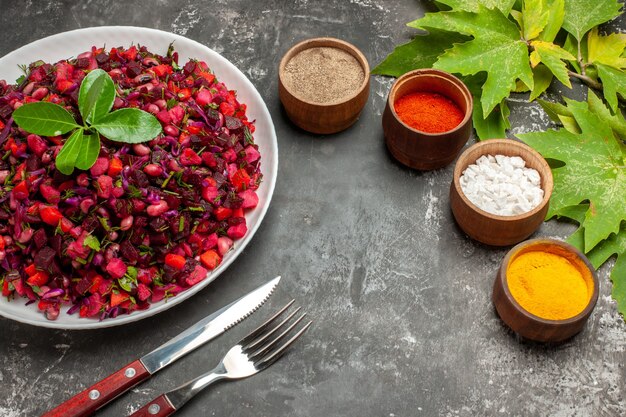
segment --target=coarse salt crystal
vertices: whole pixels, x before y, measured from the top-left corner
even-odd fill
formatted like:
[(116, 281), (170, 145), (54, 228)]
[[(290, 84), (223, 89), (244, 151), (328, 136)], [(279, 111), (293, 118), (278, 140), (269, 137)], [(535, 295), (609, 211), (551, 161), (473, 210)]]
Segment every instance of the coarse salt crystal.
[(468, 166), (459, 180), (463, 193), (472, 203), (481, 209), (493, 214), (506, 216), (523, 214), (537, 207), (543, 199), (544, 193), (540, 186), (541, 179), (539, 173), (531, 168), (527, 168), (524, 159), (518, 156), (509, 157), (504, 155), (482, 155), (475, 163)]

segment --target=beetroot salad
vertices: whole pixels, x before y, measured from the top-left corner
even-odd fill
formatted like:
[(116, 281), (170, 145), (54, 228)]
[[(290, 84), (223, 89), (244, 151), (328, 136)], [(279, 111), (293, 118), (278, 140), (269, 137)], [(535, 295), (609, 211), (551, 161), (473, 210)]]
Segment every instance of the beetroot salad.
[[(246, 105), (237, 101), (236, 93), (218, 81), (205, 62), (192, 60), (179, 67), (177, 53), (170, 48), (165, 57), (152, 53), (143, 47), (105, 49), (95, 47), (75, 58), (51, 64), (38, 61), (25, 68), (26, 75), (14, 86), (0, 80), (0, 284), (3, 296), (11, 299), (22, 297), (35, 304), (50, 321), (58, 317), (61, 305), (70, 304), (69, 313), (101, 319), (148, 308), (150, 304), (175, 295), (205, 279), (209, 272), (217, 267), (236, 239), (242, 238), (247, 232), (245, 212), (258, 204), (256, 191), (261, 180), (260, 155), (253, 139), (254, 123), (246, 118)], [(116, 93), (113, 109), (138, 108), (156, 116), (164, 132), (149, 142), (134, 145), (111, 141), (103, 137), (95, 164), (89, 170), (76, 170), (68, 177), (55, 168), (55, 159), (68, 137), (44, 137), (27, 133), (13, 122), (12, 111), (27, 103), (43, 101), (61, 105), (79, 121), (78, 95), (81, 82), (88, 72), (98, 68), (106, 71), (114, 81)]]

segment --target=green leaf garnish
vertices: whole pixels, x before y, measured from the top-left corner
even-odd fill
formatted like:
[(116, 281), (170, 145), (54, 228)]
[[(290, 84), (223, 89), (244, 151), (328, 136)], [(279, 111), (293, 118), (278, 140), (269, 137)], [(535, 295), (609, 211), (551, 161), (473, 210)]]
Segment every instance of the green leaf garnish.
[(13, 119), (18, 126), (27, 131), (34, 134), (46, 136), (56, 136), (64, 134), (74, 129), (79, 127), (70, 113), (64, 108), (56, 104), (45, 102), (35, 102), (26, 104), (20, 107), (13, 112)]
[[(151, 114), (141, 110), (132, 108), (118, 110), (110, 113), (115, 99), (116, 92), (114, 82), (106, 72), (100, 69), (95, 69), (86, 76), (81, 83), (78, 100), (79, 111), (83, 120), (83, 126), (79, 125), (71, 114), (64, 108), (53, 103), (43, 102), (27, 103), (13, 111), (13, 118), (16, 124), (27, 132), (44, 136), (57, 136), (73, 131), (66, 140), (56, 159), (56, 168), (65, 175), (70, 175), (75, 168), (86, 170), (93, 166), (100, 152), (100, 133), (110, 140), (127, 143), (139, 143), (152, 140), (161, 133), (162, 129), (159, 121)], [(85, 131), (94, 133), (85, 135)]]
[(82, 140), (80, 149), (75, 162), (75, 167), (81, 169), (86, 170), (93, 166), (98, 157), (100, 150), (100, 141), (98, 132), (95, 132), (91, 135), (84, 135)]
[(100, 243), (97, 237), (96, 237), (92, 235), (88, 235), (84, 240), (83, 245), (88, 247), (96, 251), (100, 251), (101, 249)]
[(158, 120), (151, 114), (141, 110), (132, 108), (124, 108), (108, 114), (102, 118), (95, 124), (91, 126), (110, 140), (127, 143), (139, 143), (148, 141), (154, 139), (161, 131), (161, 126)]
[(62, 173), (69, 176), (73, 171), (76, 163), (81, 146), (81, 142), (83, 138), (83, 129), (81, 128), (74, 131), (70, 137), (65, 142), (61, 150), (57, 156), (55, 164), (57, 169)]
[(88, 74), (81, 83), (78, 102), (79, 106), (79, 110), (84, 120), (88, 123), (92, 123), (96, 122), (110, 111), (113, 105), (115, 98), (115, 87), (111, 78), (103, 69), (95, 69)]

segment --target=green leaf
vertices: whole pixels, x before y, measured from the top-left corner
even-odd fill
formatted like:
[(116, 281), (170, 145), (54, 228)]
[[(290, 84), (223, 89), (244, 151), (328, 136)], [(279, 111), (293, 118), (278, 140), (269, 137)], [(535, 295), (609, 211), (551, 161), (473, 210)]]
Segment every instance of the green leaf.
[(422, 68), (430, 68), (436, 61), (439, 56), (447, 49), (452, 47), (453, 43), (466, 41), (469, 38), (455, 33), (434, 29), (430, 29), (428, 35), (419, 35), (409, 42), (395, 48), (393, 52), (382, 62), (372, 70), (372, 74), (386, 75), (397, 77), (411, 70)]
[(563, 28), (574, 36), (578, 41), (582, 40), (584, 34), (594, 27), (613, 19), (619, 15), (621, 6), (616, 0), (567, 0), (565, 3), (565, 13), (563, 23)]
[(625, 98), (626, 98), (626, 74), (625, 72), (603, 64), (597, 63), (595, 65), (598, 71), (598, 75), (602, 82), (604, 91), (604, 96), (612, 110), (615, 112), (619, 111), (618, 104), (618, 94)]
[(614, 116), (611, 112), (605, 105), (601, 99), (590, 89), (588, 92), (588, 100), (587, 102), (590, 110), (599, 117), (602, 122), (608, 124), (617, 135), (621, 136), (622, 140), (626, 140), (626, 121), (620, 110)]
[(626, 318), (626, 225), (622, 225), (621, 229), (617, 234), (611, 235), (608, 239), (601, 243), (588, 254), (588, 258), (597, 269), (615, 254), (617, 258), (611, 273), (610, 277), (613, 283), (612, 297), (616, 300), (618, 311)]
[(471, 75), (483, 71), (487, 72), (487, 79), (483, 87), (481, 98), (483, 114), (489, 114), (493, 108), (501, 102), (515, 88), (516, 80), (520, 79), (532, 89), (533, 85), (532, 71), (529, 64), (527, 44), (520, 38), (520, 32), (516, 25), (497, 9), (492, 10), (478, 4), (478, 13), (458, 11), (427, 13), (424, 17), (408, 24), (410, 26), (420, 28), (435, 28), (457, 32), (473, 36), (473, 40), (460, 44), (456, 44), (439, 57), (434, 67), (443, 70), (464, 75)]
[(544, 10), (544, 0), (526, 0), (523, 2), (522, 13), (522, 23), (523, 36), (525, 40), (529, 41), (538, 37), (540, 33), (544, 30), (548, 22), (549, 14), (547, 10)]
[(557, 123), (561, 123), (559, 116), (568, 116), (572, 117), (573, 115), (571, 111), (564, 105), (559, 103), (555, 103), (539, 99), (538, 98), (538, 102), (553, 122)]
[(162, 132), (161, 123), (151, 114), (141, 110), (132, 108), (124, 108), (108, 114), (91, 126), (110, 140), (127, 143), (139, 143), (149, 141), (153, 139)]
[(83, 244), (83, 246), (86, 246), (96, 251), (100, 251), (101, 249), (100, 243), (97, 237), (96, 237), (92, 235), (89, 235), (85, 237)]
[(85, 135), (81, 141), (81, 145), (75, 162), (75, 167), (84, 170), (86, 170), (92, 167), (96, 161), (100, 151), (100, 140), (98, 132), (94, 132), (94, 134), (90, 135)]
[(605, 36), (600, 36), (598, 33), (598, 27), (592, 29), (587, 38), (588, 50), (588, 62), (604, 64), (618, 69), (626, 67), (626, 58), (622, 57), (622, 55), (626, 46), (626, 34), (615, 33)]
[(558, 115), (559, 120), (561, 125), (568, 131), (575, 134), (580, 134), (581, 130), (575, 118), (573, 117), (562, 115)]
[(110, 111), (114, 103), (116, 91), (113, 81), (109, 75), (103, 69), (95, 69), (87, 74), (81, 83), (78, 100), (79, 110), (85, 122), (90, 123), (96, 122)]
[(568, 52), (557, 45), (552, 43), (541, 41), (532, 41), (531, 45), (534, 49), (530, 56), (531, 65), (534, 67), (540, 62), (545, 64), (559, 81), (571, 89), (571, 84), (564, 60), (575, 60), (576, 58)]
[(516, 0), (438, 0), (439, 2), (447, 5), (453, 9), (471, 12), (478, 12), (481, 5), (482, 5), (490, 9), (498, 8), (503, 14), (508, 15), (512, 8)]
[(71, 136), (64, 143), (61, 150), (57, 156), (55, 162), (56, 168), (65, 175), (69, 175), (73, 172), (78, 154), (81, 147), (83, 136), (83, 129), (79, 128), (73, 132)]
[(75, 128), (79, 127), (70, 113), (64, 108), (56, 104), (45, 102), (34, 102), (32, 103), (24, 104), (13, 112), (13, 118), (17, 125), (29, 133), (45, 136), (56, 136), (64, 134)]
[[(510, 112), (506, 100), (503, 100), (485, 119), (483, 115), (481, 106), (474, 106), (472, 118), (474, 127), (478, 137), (481, 140), (496, 138), (506, 138), (506, 130), (511, 127), (508, 119)], [(477, 100), (476, 96), (473, 100)]]
[(554, 188), (549, 207), (548, 216), (553, 216), (565, 207), (575, 205), (586, 201), (590, 203), (583, 222), (585, 251), (589, 251), (611, 234), (619, 231), (622, 220), (626, 219), (626, 206), (623, 199), (626, 194), (626, 168), (624, 162), (626, 151), (626, 145), (614, 136), (611, 128), (590, 111), (586, 103), (566, 100), (569, 109), (582, 133), (574, 134), (563, 129), (556, 131), (536, 132), (519, 135), (520, 139), (539, 151), (546, 158), (562, 161), (564, 165), (553, 168)]
[(538, 64), (533, 70), (534, 87), (529, 97), (529, 101), (531, 102), (541, 95), (544, 91), (545, 92), (552, 82), (553, 76), (552, 72), (543, 64)]
[(539, 36), (538, 39), (548, 42), (553, 42), (562, 26), (564, 18), (564, 6), (565, 0), (547, 0), (543, 9), (548, 11), (548, 21), (542, 32)]

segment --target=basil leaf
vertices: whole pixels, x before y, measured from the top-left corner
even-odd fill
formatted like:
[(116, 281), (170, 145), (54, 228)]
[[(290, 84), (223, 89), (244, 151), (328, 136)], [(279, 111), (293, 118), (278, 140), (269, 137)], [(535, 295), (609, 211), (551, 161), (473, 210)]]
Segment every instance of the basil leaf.
[(103, 69), (95, 69), (87, 74), (81, 83), (78, 100), (79, 110), (85, 122), (89, 123), (93, 123), (97, 121), (111, 110), (114, 102), (116, 93), (113, 81), (109, 75)]
[(83, 138), (83, 128), (75, 130), (70, 137), (65, 142), (61, 150), (57, 156), (55, 163), (57, 170), (66, 175), (69, 175), (73, 172), (78, 153), (81, 147), (81, 143)]
[(76, 158), (75, 165), (78, 169), (86, 170), (92, 167), (98, 157), (100, 150), (100, 140), (99, 135), (96, 131), (93, 135), (84, 135), (84, 136), (81, 142), (81, 145)]
[(13, 112), (13, 118), (17, 125), (29, 133), (46, 136), (56, 136), (64, 134), (78, 127), (72, 115), (64, 108), (56, 104), (45, 102), (26, 103)]
[(109, 139), (115, 141), (127, 143), (139, 143), (149, 141), (153, 139), (162, 132), (161, 123), (151, 114), (141, 110), (132, 108), (124, 108), (108, 114), (92, 125), (97, 131)]

